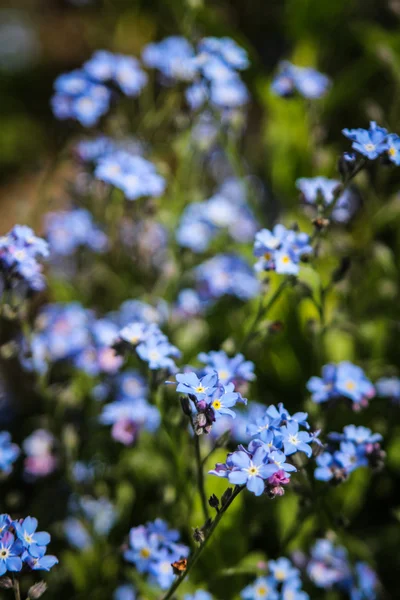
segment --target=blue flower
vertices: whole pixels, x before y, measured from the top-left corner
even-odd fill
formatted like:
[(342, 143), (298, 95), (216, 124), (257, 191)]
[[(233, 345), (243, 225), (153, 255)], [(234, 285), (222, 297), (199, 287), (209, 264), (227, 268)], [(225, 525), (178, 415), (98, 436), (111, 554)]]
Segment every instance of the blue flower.
[(249, 585), (241, 591), (240, 596), (245, 600), (279, 600), (279, 594), (276, 588), (276, 584), (275, 580), (271, 577), (258, 577), (253, 583)]
[(389, 134), (387, 138), (387, 142), (388, 146), (387, 153), (390, 161), (396, 165), (400, 165), (400, 137), (396, 134)]
[(309, 444), (312, 440), (312, 437), (307, 432), (299, 431), (299, 424), (293, 421), (284, 426), (279, 430), (282, 432), (284, 451), (286, 455), (290, 455), (298, 451), (303, 452), (309, 457), (312, 455), (312, 450)]
[(84, 209), (76, 209), (69, 211), (63, 211), (47, 213), (45, 217), (45, 228), (47, 237), (52, 255), (68, 256), (75, 252), (78, 247), (87, 247), (98, 252), (102, 252), (107, 249), (108, 240), (106, 235), (94, 224), (92, 216), (90, 212)]
[(220, 351), (211, 351), (207, 353), (202, 352), (198, 355), (198, 359), (202, 362), (206, 364), (205, 370), (209, 373), (215, 371), (217, 372), (219, 381), (223, 384), (234, 382), (237, 384), (247, 381), (252, 381), (255, 379), (254, 368), (254, 363), (251, 361), (246, 361), (244, 356), (242, 354), (238, 354), (231, 358), (222, 350)]
[(235, 418), (236, 416), (235, 412), (230, 409), (235, 406), (239, 399), (239, 394), (234, 391), (234, 384), (230, 383), (215, 392), (214, 393), (210, 402), (210, 405), (214, 412), (215, 419), (217, 419), (225, 415)]
[(41, 291), (45, 286), (45, 281), (42, 272), (42, 266), (37, 259), (47, 258), (49, 254), (48, 245), (46, 241), (36, 236), (30, 228), (25, 226), (17, 225), (5, 235), (0, 237), (0, 266), (4, 283), (8, 288), (15, 287), (20, 283), (29, 289), (36, 291)]
[(48, 545), (50, 541), (50, 535), (46, 532), (36, 532), (38, 522), (36, 518), (31, 517), (27, 517), (21, 522), (15, 522), (14, 525), (17, 536), (20, 541), (31, 557), (38, 558), (42, 556), (42, 547)]
[(334, 471), (335, 467), (339, 468), (339, 464), (335, 463), (334, 456), (329, 452), (324, 452), (316, 457), (316, 461), (317, 467), (314, 472), (314, 476), (316, 480), (323, 481), (330, 481), (334, 475)]
[(197, 285), (200, 295), (203, 300), (208, 300), (217, 299), (225, 295), (233, 295), (243, 300), (247, 300), (256, 296), (259, 292), (259, 284), (257, 280), (254, 276), (249, 266), (241, 257), (231, 254), (217, 254), (212, 258), (198, 266), (195, 270)]
[(290, 97), (296, 91), (305, 98), (316, 99), (320, 98), (326, 94), (330, 86), (330, 79), (325, 75), (312, 68), (295, 66), (288, 61), (282, 61), (279, 66), (278, 74), (274, 77), (271, 87), (272, 91), (276, 94), (283, 97)]
[(293, 421), (301, 425), (307, 429), (311, 428), (308, 422), (307, 423), (308, 414), (304, 412), (297, 412), (291, 415), (284, 406), (283, 403), (279, 403), (277, 408), (275, 405), (270, 405), (267, 409), (266, 413), (273, 419), (289, 422)]
[(138, 344), (137, 351), (138, 356), (143, 360), (148, 363), (150, 370), (166, 369), (173, 373), (176, 369), (175, 363), (171, 357), (180, 357), (180, 351), (174, 346), (166, 340), (163, 339), (155, 335)]
[(156, 535), (150, 535), (146, 527), (144, 526), (140, 526), (131, 529), (129, 535), (129, 549), (124, 551), (124, 558), (129, 562), (134, 563), (137, 570), (141, 573), (149, 572), (152, 561), (158, 560), (160, 543)]
[(281, 419), (274, 419), (266, 413), (262, 416), (257, 418), (253, 424), (251, 421), (247, 427), (247, 433), (252, 437), (256, 436), (264, 442), (277, 447), (281, 447), (282, 436), (277, 429), (279, 429)]
[(113, 600), (136, 600), (136, 592), (134, 588), (131, 584), (122, 584), (117, 587), (113, 594)]
[(387, 130), (381, 127), (377, 126), (376, 122), (372, 121), (368, 130), (359, 128), (357, 129), (343, 129), (342, 133), (352, 141), (352, 148), (371, 160), (375, 159), (389, 149), (388, 140), (388, 134)]
[(281, 592), (281, 600), (309, 600), (309, 595), (301, 589), (301, 579), (294, 579), (288, 581), (283, 584)]
[(200, 378), (193, 372), (189, 372), (181, 374), (179, 373), (175, 376), (178, 383), (176, 390), (178, 392), (194, 395), (199, 400), (203, 400), (206, 396), (210, 396), (217, 390), (218, 374), (214, 371)]
[(249, 62), (246, 50), (241, 47), (232, 39), (228, 37), (219, 38), (215, 37), (205, 37), (200, 42), (198, 48), (200, 55), (204, 53), (217, 56), (225, 62), (225, 64), (234, 69), (243, 70), (248, 68)]
[(11, 517), (7, 514), (0, 514), (0, 537), (2, 536), (5, 531), (9, 528), (12, 523), (12, 521)]
[(183, 600), (213, 600), (211, 594), (203, 590), (198, 590), (193, 594), (185, 594)]
[(230, 459), (234, 469), (229, 473), (228, 478), (231, 484), (242, 485), (246, 484), (247, 489), (252, 492), (257, 496), (261, 495), (264, 491), (265, 485), (263, 481), (275, 473), (277, 469), (275, 465), (265, 464), (265, 460), (267, 456), (267, 452), (265, 448), (259, 446), (252, 456), (242, 450), (233, 453)]
[(68, 517), (64, 522), (63, 527), (64, 533), (67, 540), (70, 545), (78, 549), (83, 550), (89, 548), (93, 542), (91, 537), (86, 528), (83, 524), (78, 518), (74, 517)]
[(265, 229), (258, 232), (255, 237), (254, 250), (254, 255), (259, 258), (255, 266), (256, 271), (268, 271), (273, 270), (280, 274), (290, 274), (294, 275), (298, 274), (300, 261), (303, 256), (312, 252), (312, 248), (309, 244), (309, 236), (304, 233), (298, 233), (290, 229), (286, 229), (283, 225), (277, 224), (272, 231)]
[(126, 151), (121, 150), (113, 153), (102, 156), (98, 159), (95, 171), (95, 177), (122, 190), (128, 200), (135, 200), (143, 196), (158, 197), (164, 192), (165, 184), (164, 178), (159, 175), (155, 167), (152, 163), (140, 156), (133, 155)]
[(11, 532), (7, 531), (0, 537), (0, 576), (4, 575), (7, 571), (14, 572), (21, 571), (23, 565), (20, 557), (22, 550), (19, 540), (15, 541), (14, 535)]
[(32, 556), (29, 551), (25, 551), (21, 556), (23, 562), (27, 564), (33, 570), (43, 570), (48, 571), (59, 562), (56, 556), (50, 555), (46, 555), (46, 547), (38, 547), (38, 556)]
[[(340, 181), (334, 180), (319, 176), (311, 178), (300, 178), (296, 180), (296, 186), (302, 193), (304, 200), (310, 204), (316, 204), (321, 200), (324, 206), (329, 206), (334, 199), (334, 191), (340, 185)], [(334, 209), (332, 213), (332, 218), (336, 221), (344, 223), (348, 221), (354, 213), (356, 206), (356, 202), (354, 194), (347, 188), (340, 196), (337, 201)]]
[(311, 558), (307, 566), (307, 572), (310, 578), (317, 587), (326, 589), (330, 589), (333, 585), (338, 584), (342, 585), (351, 581), (351, 573), (346, 550), (339, 546), (335, 547), (331, 541), (327, 539), (318, 539), (315, 543), (311, 551)]
[(276, 582), (280, 583), (287, 582), (298, 579), (300, 574), (298, 569), (294, 567), (290, 560), (284, 557), (281, 557), (276, 560), (269, 561), (268, 566), (272, 576)]
[(195, 55), (194, 49), (191, 45), (185, 38), (178, 36), (170, 36), (160, 42), (147, 44), (142, 53), (143, 62), (149, 67), (158, 69), (167, 79), (174, 80), (191, 81), (197, 72), (197, 66), (194, 59)]
[[(5, 431), (0, 431), (0, 471), (5, 474), (11, 473), (13, 464), (17, 459), (20, 453), (19, 447), (15, 444), (11, 443), (11, 436), (9, 432)], [(0, 535), (1, 533), (1, 523), (0, 525)]]
[(396, 377), (384, 377), (379, 379), (376, 383), (376, 389), (379, 396), (392, 398), (395, 402), (400, 402), (400, 378)]
[(290, 477), (290, 472), (294, 472), (297, 471), (296, 467), (291, 464), (286, 462), (286, 455), (282, 452), (278, 450), (274, 450), (269, 453), (268, 458), (269, 463), (275, 465), (279, 471), (283, 471), (286, 477)]
[(312, 394), (312, 398), (314, 402), (319, 403), (325, 402), (329, 400), (344, 397), (348, 398), (353, 402), (355, 407), (365, 406), (370, 398), (375, 395), (375, 388), (365, 375), (361, 368), (347, 361), (343, 361), (337, 365), (330, 364), (323, 367), (322, 374), (322, 378), (316, 377), (312, 377), (307, 384), (307, 388)]

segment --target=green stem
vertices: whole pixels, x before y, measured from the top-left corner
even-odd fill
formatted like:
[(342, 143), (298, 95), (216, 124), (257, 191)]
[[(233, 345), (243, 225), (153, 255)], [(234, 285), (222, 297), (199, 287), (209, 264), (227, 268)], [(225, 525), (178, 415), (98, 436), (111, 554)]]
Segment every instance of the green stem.
[(196, 434), (194, 426), (192, 420), (192, 425), (194, 437), (195, 453), (196, 464), (197, 480), (198, 490), (200, 495), (203, 513), (205, 521), (207, 521), (209, 517), (208, 504), (205, 490), (204, 481), (203, 463), (201, 458), (200, 441), (200, 436)]
[(19, 581), (15, 576), (16, 575), (12, 575), (12, 578), (13, 588), (15, 600), (21, 600), (21, 596), (20, 592)]
[(261, 300), (260, 304), (259, 309), (253, 322), (242, 343), (239, 347), (238, 351), (242, 351), (255, 335), (255, 330), (261, 319), (265, 317), (278, 299), (286, 286), (289, 282), (289, 279), (284, 279), (278, 287), (265, 306), (264, 307)]
[(197, 549), (189, 560), (186, 569), (173, 583), (162, 600), (167, 600), (171, 599), (174, 593), (184, 580), (195, 565), (223, 516), (238, 494), (243, 490), (244, 486), (236, 486), (231, 496), (217, 514), (207, 532), (206, 538)]

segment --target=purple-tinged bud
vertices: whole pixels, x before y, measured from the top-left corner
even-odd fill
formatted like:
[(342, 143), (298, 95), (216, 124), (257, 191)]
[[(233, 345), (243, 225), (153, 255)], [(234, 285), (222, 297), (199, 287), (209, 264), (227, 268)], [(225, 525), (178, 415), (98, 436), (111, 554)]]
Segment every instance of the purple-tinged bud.
[(30, 588), (28, 592), (28, 599), (32, 600), (36, 600), (38, 599), (46, 592), (47, 588), (47, 584), (43, 581), (41, 581)]

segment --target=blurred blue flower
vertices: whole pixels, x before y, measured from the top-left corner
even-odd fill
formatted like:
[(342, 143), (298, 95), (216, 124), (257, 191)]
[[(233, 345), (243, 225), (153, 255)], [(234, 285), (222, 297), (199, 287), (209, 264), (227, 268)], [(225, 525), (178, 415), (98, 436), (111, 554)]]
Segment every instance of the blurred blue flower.
[[(300, 178), (296, 180), (296, 187), (302, 192), (304, 200), (310, 204), (317, 204), (320, 199), (324, 206), (329, 206), (334, 199), (334, 191), (340, 185), (340, 181), (334, 180), (319, 176), (311, 178)], [(332, 217), (336, 222), (346, 223), (352, 216), (356, 208), (356, 200), (354, 194), (347, 188), (339, 197), (332, 212)]]
[(170, 36), (157, 43), (150, 43), (146, 45), (142, 53), (143, 62), (149, 67), (158, 69), (167, 80), (176, 80), (189, 81), (193, 79), (197, 71), (197, 67), (195, 61), (195, 53), (193, 48), (189, 42), (184, 38), (179, 36)]
[(29, 290), (40, 291), (44, 289), (45, 285), (45, 280), (42, 273), (42, 266), (38, 261), (38, 259), (49, 257), (49, 250), (47, 242), (34, 234), (33, 230), (26, 226), (16, 225), (5, 235), (0, 237), (0, 266), (1, 270), (0, 289), (1, 294), (5, 288), (10, 289), (14, 288), (20, 284)]
[(306, 67), (301, 67), (294, 65), (288, 61), (282, 61), (279, 65), (277, 74), (274, 78), (271, 87), (272, 91), (276, 94), (283, 97), (290, 97), (296, 91), (305, 98), (314, 99), (319, 99), (327, 93), (331, 83), (329, 78), (325, 75), (312, 68)]
[(400, 165), (400, 137), (396, 134), (391, 134), (387, 136), (387, 142), (388, 146), (387, 153), (390, 161), (396, 165)]
[(369, 399), (375, 395), (375, 388), (365, 375), (364, 371), (359, 367), (347, 361), (343, 361), (337, 365), (329, 364), (324, 366), (322, 370), (322, 378), (313, 376), (307, 383), (307, 388), (312, 394), (312, 400), (317, 403), (321, 403), (333, 399), (344, 397), (352, 400), (354, 408), (359, 408), (366, 405)]
[(249, 585), (241, 591), (240, 596), (245, 600), (279, 600), (280, 596), (276, 588), (276, 584), (275, 580), (271, 577), (258, 577), (253, 583)]
[(243, 354), (238, 354), (230, 358), (223, 350), (218, 351), (211, 351), (207, 353), (203, 352), (198, 355), (198, 359), (202, 362), (206, 364), (205, 371), (208, 373), (217, 372), (219, 381), (223, 384), (226, 384), (232, 382), (238, 385), (245, 382), (252, 381), (255, 379), (254, 368), (254, 363), (251, 361), (246, 361)]
[(371, 160), (375, 159), (388, 150), (388, 134), (387, 129), (377, 126), (376, 122), (372, 121), (371, 120), (369, 129), (367, 130), (359, 128), (357, 129), (343, 129), (342, 133), (352, 141), (352, 148)]
[(285, 557), (281, 557), (276, 560), (269, 561), (268, 566), (270, 572), (275, 581), (279, 583), (287, 582), (298, 579), (300, 574), (299, 570), (295, 567), (289, 559)]
[(118, 586), (114, 592), (113, 596), (113, 600), (136, 600), (136, 592), (134, 588), (131, 584), (123, 584)]
[(280, 274), (288, 274), (297, 275), (299, 271), (299, 265), (301, 258), (305, 255), (312, 253), (312, 248), (309, 243), (310, 237), (304, 233), (298, 233), (293, 230), (287, 228), (279, 224), (274, 227), (272, 231), (265, 229), (260, 230), (255, 236), (254, 251), (254, 255), (259, 259), (255, 265), (255, 271), (273, 270)]
[(375, 385), (378, 395), (382, 397), (388, 397), (397, 402), (400, 402), (400, 378), (396, 377), (383, 377), (378, 380)]
[[(20, 452), (18, 445), (11, 442), (11, 434), (7, 431), (0, 431), (0, 473), (8, 475), (12, 470), (12, 466), (19, 456)], [(0, 526), (0, 535), (1, 533), (1, 524)]]
[(107, 236), (94, 224), (93, 217), (90, 212), (84, 209), (76, 209), (68, 211), (53, 212), (45, 214), (45, 229), (50, 248), (52, 255), (57, 255), (66, 256), (70, 255), (80, 247), (87, 247), (96, 252), (102, 252), (106, 250), (108, 242)]
[(225, 295), (233, 295), (243, 300), (247, 300), (256, 296), (259, 291), (259, 284), (248, 264), (240, 257), (233, 254), (218, 254), (207, 261), (198, 266), (195, 271), (197, 286), (200, 296), (203, 300), (217, 299)]

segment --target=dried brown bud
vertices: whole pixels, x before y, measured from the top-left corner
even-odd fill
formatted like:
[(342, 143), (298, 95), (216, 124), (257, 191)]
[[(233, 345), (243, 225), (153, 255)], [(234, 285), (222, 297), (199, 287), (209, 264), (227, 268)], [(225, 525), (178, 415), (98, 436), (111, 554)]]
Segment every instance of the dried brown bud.
[(46, 592), (47, 588), (47, 584), (43, 581), (41, 581), (31, 587), (28, 592), (28, 598), (32, 600), (36, 600), (38, 599)]

